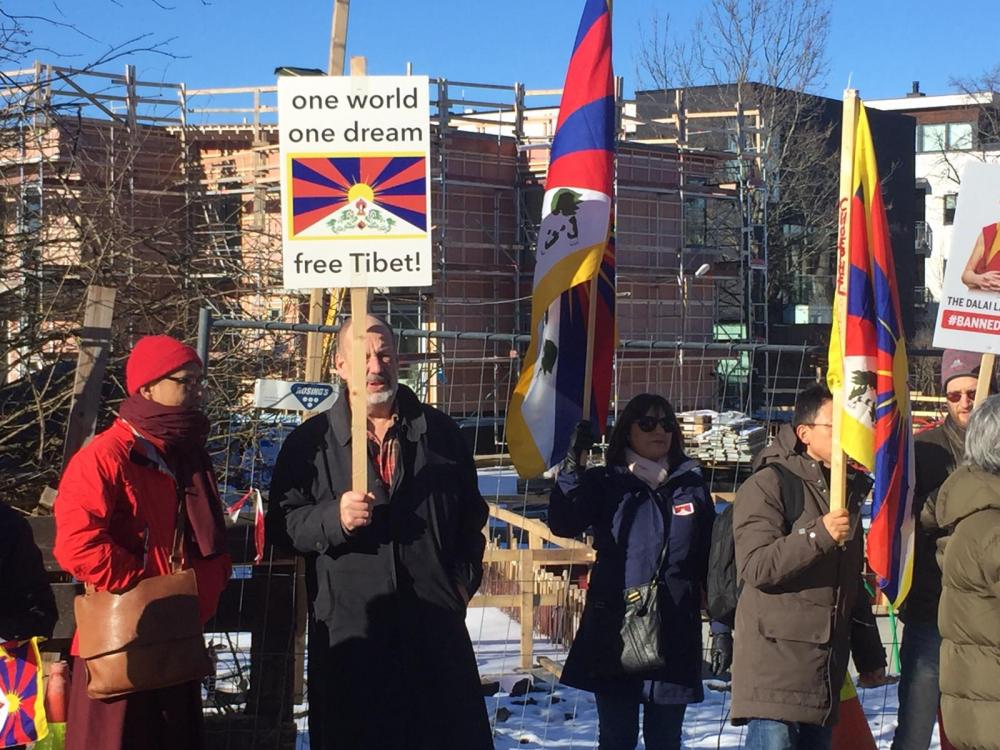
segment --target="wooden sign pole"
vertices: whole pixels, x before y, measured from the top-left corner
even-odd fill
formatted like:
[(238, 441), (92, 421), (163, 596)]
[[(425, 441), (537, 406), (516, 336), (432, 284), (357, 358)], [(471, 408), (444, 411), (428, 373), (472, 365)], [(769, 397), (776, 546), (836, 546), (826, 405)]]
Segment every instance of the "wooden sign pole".
[[(845, 331), (848, 270), (850, 263), (850, 237), (855, 129), (859, 97), (856, 89), (846, 89), (844, 96), (843, 109), (839, 209), (838, 259), (837, 287), (834, 294), (841, 296), (840, 305), (835, 298), (835, 309), (834, 325), (838, 326), (841, 351), (837, 354), (843, 363), (843, 348)], [(832, 446), (830, 492), (830, 510), (846, 507), (846, 463), (841, 441), (843, 402), (843, 383), (831, 388), (833, 397), (832, 414)]]
[[(331, 24), (331, 33), (329, 49), (327, 75), (343, 76), (349, 13), (349, 0), (335, 0)], [(323, 334), (318, 331), (307, 333), (305, 376), (306, 382), (320, 382), (322, 378), (322, 368), (324, 357)], [(315, 325), (324, 323), (324, 305), (325, 289), (311, 289), (308, 310), (308, 323)]]
[[(305, 667), (306, 631), (308, 616), (304, 558), (296, 555), (295, 570), (295, 605), (296, 609), (293, 678), (293, 702), (298, 705), (303, 701), (305, 692)], [(349, 12), (349, 0), (335, 0), (331, 22), (331, 33), (328, 58), (328, 75), (343, 75)], [(307, 333), (305, 377), (306, 382), (320, 382), (322, 378), (322, 368), (324, 357), (323, 334), (318, 331)], [(308, 311), (309, 324), (322, 324), (324, 320), (324, 288), (311, 289)]]
[(989, 395), (989, 390), (995, 364), (996, 355), (991, 352), (982, 354), (974, 404), (974, 408), (978, 408)]
[[(367, 387), (366, 382), (368, 291), (368, 287), (352, 287), (350, 291), (352, 324), (351, 331), (351, 350), (352, 354), (350, 396), (352, 419), (352, 487), (356, 492), (367, 493), (368, 489)], [(355, 76), (366, 76), (366, 58), (362, 56), (353, 56), (350, 61), (350, 75)]]
[(367, 413), (366, 361), (367, 357), (367, 313), (368, 289), (364, 287), (350, 288), (352, 322), (351, 331), (351, 379), (349, 392), (352, 418), (352, 489), (365, 494), (368, 490)]

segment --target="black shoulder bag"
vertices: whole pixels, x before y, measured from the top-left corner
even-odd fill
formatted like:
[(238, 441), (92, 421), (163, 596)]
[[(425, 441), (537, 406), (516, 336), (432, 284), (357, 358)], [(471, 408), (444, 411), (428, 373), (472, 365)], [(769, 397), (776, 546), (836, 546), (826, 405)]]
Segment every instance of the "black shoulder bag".
[(625, 608), (620, 632), (622, 641), (621, 666), (624, 674), (635, 674), (649, 672), (662, 668), (666, 663), (662, 641), (660, 594), (660, 575), (667, 553), (672, 509), (668, 509), (665, 515), (665, 540), (652, 579), (647, 583), (624, 590), (624, 602)]

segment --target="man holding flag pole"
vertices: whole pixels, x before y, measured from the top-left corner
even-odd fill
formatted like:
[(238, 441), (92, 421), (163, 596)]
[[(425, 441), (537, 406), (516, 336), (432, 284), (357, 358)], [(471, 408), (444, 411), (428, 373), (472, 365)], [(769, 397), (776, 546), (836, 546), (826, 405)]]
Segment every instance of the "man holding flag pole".
[[(854, 90), (845, 91), (842, 149), (837, 276), (829, 354), (828, 383), (834, 397), (831, 508), (843, 507), (846, 456), (874, 475), (871, 524), (867, 541), (867, 559), (892, 607), (899, 607), (911, 588), (914, 553), (913, 501), (915, 481), (914, 444), (909, 399), (908, 366), (894, 262), (877, 166), (866, 110)], [(845, 747), (857, 742), (839, 727), (833, 742)], [(867, 744), (873, 745), (867, 724), (860, 722)], [(852, 686), (845, 684), (845, 693), (853, 693)]]
[(882, 589), (897, 604), (909, 589), (912, 549), (913, 446), (909, 412), (906, 353), (887, 224), (867, 117), (855, 90), (845, 92), (842, 143), (837, 278), (830, 346), (829, 391), (816, 384), (797, 398), (794, 439), (788, 429), (780, 461), (802, 482), (806, 503), (794, 523), (786, 519), (780, 485), (774, 477), (759, 471), (741, 487), (734, 506), (733, 524), (738, 574), (744, 585), (737, 611), (732, 714), (735, 723), (748, 723), (747, 747), (771, 750), (875, 746), (852, 689), (847, 672), (848, 651), (854, 644), (856, 664), (868, 683), (884, 680), (884, 668), (858, 651), (851, 632), (871, 609), (860, 587), (864, 550), (859, 506), (868, 486), (860, 472), (847, 466), (847, 456), (875, 476), (875, 499), (868, 553)]

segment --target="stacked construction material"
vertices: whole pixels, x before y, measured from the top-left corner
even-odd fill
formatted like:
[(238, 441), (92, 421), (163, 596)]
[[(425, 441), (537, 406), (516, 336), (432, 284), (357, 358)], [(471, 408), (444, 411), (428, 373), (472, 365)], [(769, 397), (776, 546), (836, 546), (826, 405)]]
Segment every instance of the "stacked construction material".
[(709, 409), (678, 413), (678, 417), (685, 440), (688, 455), (710, 465), (727, 464), (741, 464), (748, 465), (767, 442), (767, 431), (765, 426), (740, 412), (730, 411), (720, 413)]

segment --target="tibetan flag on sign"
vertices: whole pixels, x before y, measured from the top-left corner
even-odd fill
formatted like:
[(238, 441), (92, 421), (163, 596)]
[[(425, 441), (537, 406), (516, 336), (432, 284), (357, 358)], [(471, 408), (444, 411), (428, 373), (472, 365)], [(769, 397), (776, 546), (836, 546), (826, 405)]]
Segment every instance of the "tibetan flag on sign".
[(842, 221), (833, 322), (830, 339), (828, 385), (835, 394), (840, 390), (841, 412), (840, 443), (845, 454), (874, 474), (872, 517), (867, 544), (868, 564), (878, 576), (881, 589), (896, 607), (908, 594), (912, 572), (914, 521), (911, 513), (915, 478), (907, 357), (893, 257), (873, 145), (864, 106), (858, 102), (856, 122), (843, 125), (855, 129), (850, 196), (842, 196), (840, 209)]
[(295, 238), (322, 238), (384, 236), (390, 237), (427, 232), (425, 158), (421, 155), (398, 155), (394, 156), (292, 157), (290, 165), (292, 175), (291, 190), (292, 231)]
[(36, 638), (25, 641), (11, 641), (0, 644), (0, 748), (12, 747), (38, 741), (49, 734), (44, 708), (44, 698), (40, 657)]
[[(594, 321), (592, 358), (589, 367), (592, 380), (589, 418), (602, 433), (610, 394), (612, 361), (616, 344), (614, 313), (614, 246), (612, 238), (612, 205), (615, 129), (615, 103), (611, 51), (611, 17), (608, 0), (586, 0), (567, 74), (550, 159), (536, 251), (531, 318), (531, 338), (508, 414), (508, 438), (512, 459), (521, 477), (535, 477), (564, 458), (573, 426), (582, 418), (590, 320)], [(590, 294), (597, 276), (596, 300)]]

